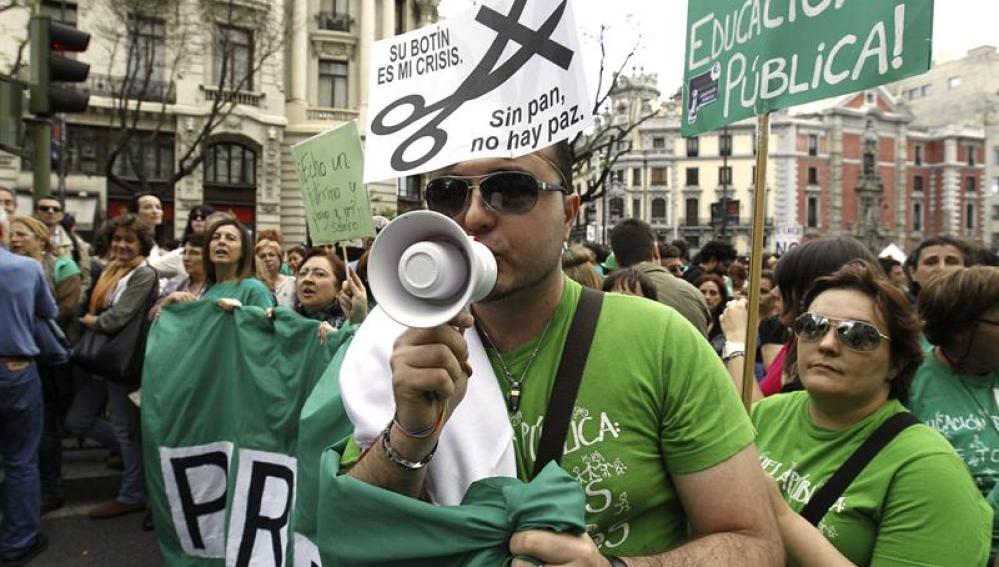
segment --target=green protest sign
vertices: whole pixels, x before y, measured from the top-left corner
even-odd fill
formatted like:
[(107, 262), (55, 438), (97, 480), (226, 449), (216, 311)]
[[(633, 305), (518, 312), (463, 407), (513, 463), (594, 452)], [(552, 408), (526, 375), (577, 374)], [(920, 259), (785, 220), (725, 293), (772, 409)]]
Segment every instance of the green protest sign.
[(688, 5), (682, 132), (686, 136), (696, 135), (756, 115), (898, 80), (927, 71), (931, 62), (933, 0), (691, 0)]
[(350, 121), (338, 127), (308, 139), (293, 146), (292, 153), (301, 188), (310, 235), (314, 244), (328, 244), (355, 238), (375, 236), (375, 231), (367, 193), (363, 185), (363, 158), (356, 122)]

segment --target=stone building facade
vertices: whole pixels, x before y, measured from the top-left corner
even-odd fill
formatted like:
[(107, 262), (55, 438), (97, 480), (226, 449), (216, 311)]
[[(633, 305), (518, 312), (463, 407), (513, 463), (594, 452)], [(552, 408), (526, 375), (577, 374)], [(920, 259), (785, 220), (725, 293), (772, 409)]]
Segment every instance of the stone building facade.
[[(166, 218), (176, 236), (181, 234), (188, 211), (200, 202), (235, 212), (242, 221), (256, 229), (278, 227), (285, 232), (287, 244), (305, 240), (305, 216), (289, 148), (296, 143), (349, 120), (358, 119), (363, 138), (371, 42), (435, 21), (437, 0), (215, 0), (175, 0), (176, 12), (125, 14), (144, 20), (137, 37), (112, 36), (108, 25), (130, 2), (114, 0), (41, 1), (42, 11), (92, 34), (91, 46), (79, 58), (92, 66), (86, 88), (92, 95), (87, 113), (65, 116), (67, 172), (65, 179), (66, 208), (76, 214), (84, 231), (126, 207), (135, 187), (115, 185), (105, 174), (114, 128), (118, 127), (116, 106), (124, 102), (142, 108), (136, 124), (139, 130), (159, 129), (161, 134), (140, 151), (139, 165), (148, 174), (148, 187), (162, 196)], [(233, 96), (237, 105), (205, 141), (205, 161), (171, 187), (167, 182), (187, 148), (196, 143), (202, 122), (210, 118), (213, 101), (224, 94)], [(154, 42), (157, 66), (153, 86), (140, 92), (142, 100), (119, 95), (128, 66), (128, 51), (138, 42)], [(0, 182), (17, 187), (20, 210), (30, 210), (32, 180), (29, 162), (0, 151)], [(28, 9), (12, 9), (0, 23), (0, 35), (15, 40), (0, 44), (0, 68), (7, 72), (17, 56), (18, 41), (27, 36)], [(229, 42), (231, 77), (250, 75), (237, 92), (218, 89), (220, 36)], [(374, 212), (391, 214), (396, 208), (396, 184), (369, 185)], [(254, 25), (233, 25), (230, 13), (249, 14)], [(126, 164), (115, 174), (127, 181), (134, 174)], [(173, 66), (180, 49), (186, 54)], [(54, 191), (59, 179), (53, 174)]]

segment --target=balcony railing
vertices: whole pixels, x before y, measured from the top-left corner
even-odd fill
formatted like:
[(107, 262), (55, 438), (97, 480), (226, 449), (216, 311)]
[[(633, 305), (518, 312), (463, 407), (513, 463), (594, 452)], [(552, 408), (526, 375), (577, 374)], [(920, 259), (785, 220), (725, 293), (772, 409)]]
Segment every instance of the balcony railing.
[(319, 121), (345, 122), (357, 118), (359, 114), (358, 111), (349, 109), (323, 108), (308, 108), (306, 112), (308, 120)]
[(353, 23), (353, 18), (348, 14), (329, 11), (320, 11), (316, 16), (318, 28), (322, 30), (335, 31), (349, 33)]
[(92, 73), (87, 77), (86, 90), (89, 94), (97, 96), (118, 97), (123, 95), (127, 98), (172, 104), (176, 102), (174, 83), (163, 81), (151, 80), (144, 84), (143, 80), (135, 79), (126, 83), (125, 78)]
[(201, 85), (201, 89), (204, 94), (206, 101), (214, 101), (221, 96), (227, 102), (244, 105), (257, 107), (261, 107), (265, 95), (262, 93), (243, 91), (234, 91), (227, 89), (220, 90), (218, 87)]

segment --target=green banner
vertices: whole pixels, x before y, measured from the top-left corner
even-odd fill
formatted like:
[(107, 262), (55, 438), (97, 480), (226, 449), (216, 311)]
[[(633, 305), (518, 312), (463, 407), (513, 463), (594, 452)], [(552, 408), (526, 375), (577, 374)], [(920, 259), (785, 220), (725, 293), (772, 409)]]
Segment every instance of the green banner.
[(356, 121), (352, 120), (342, 125), (294, 145), (291, 152), (294, 160), (300, 184), (309, 232), (313, 243), (317, 245), (328, 244), (350, 239), (376, 236), (368, 195), (363, 183), (363, 157)]
[(689, 0), (686, 51), (684, 65), (682, 134), (692, 136), (756, 115), (895, 81), (927, 71), (931, 63), (933, 0)]

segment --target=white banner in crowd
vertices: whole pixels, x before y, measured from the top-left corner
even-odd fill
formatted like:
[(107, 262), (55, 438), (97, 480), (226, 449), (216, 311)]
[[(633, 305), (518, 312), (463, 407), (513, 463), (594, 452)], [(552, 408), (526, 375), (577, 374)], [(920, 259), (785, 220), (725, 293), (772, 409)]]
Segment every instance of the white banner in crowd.
[(592, 123), (591, 100), (588, 94), (574, 18), (568, 0), (504, 0), (485, 3), (448, 20), (374, 43), (372, 50), (364, 175), (365, 183), (431, 171), (460, 161), (488, 157), (518, 157), (575, 135)]

